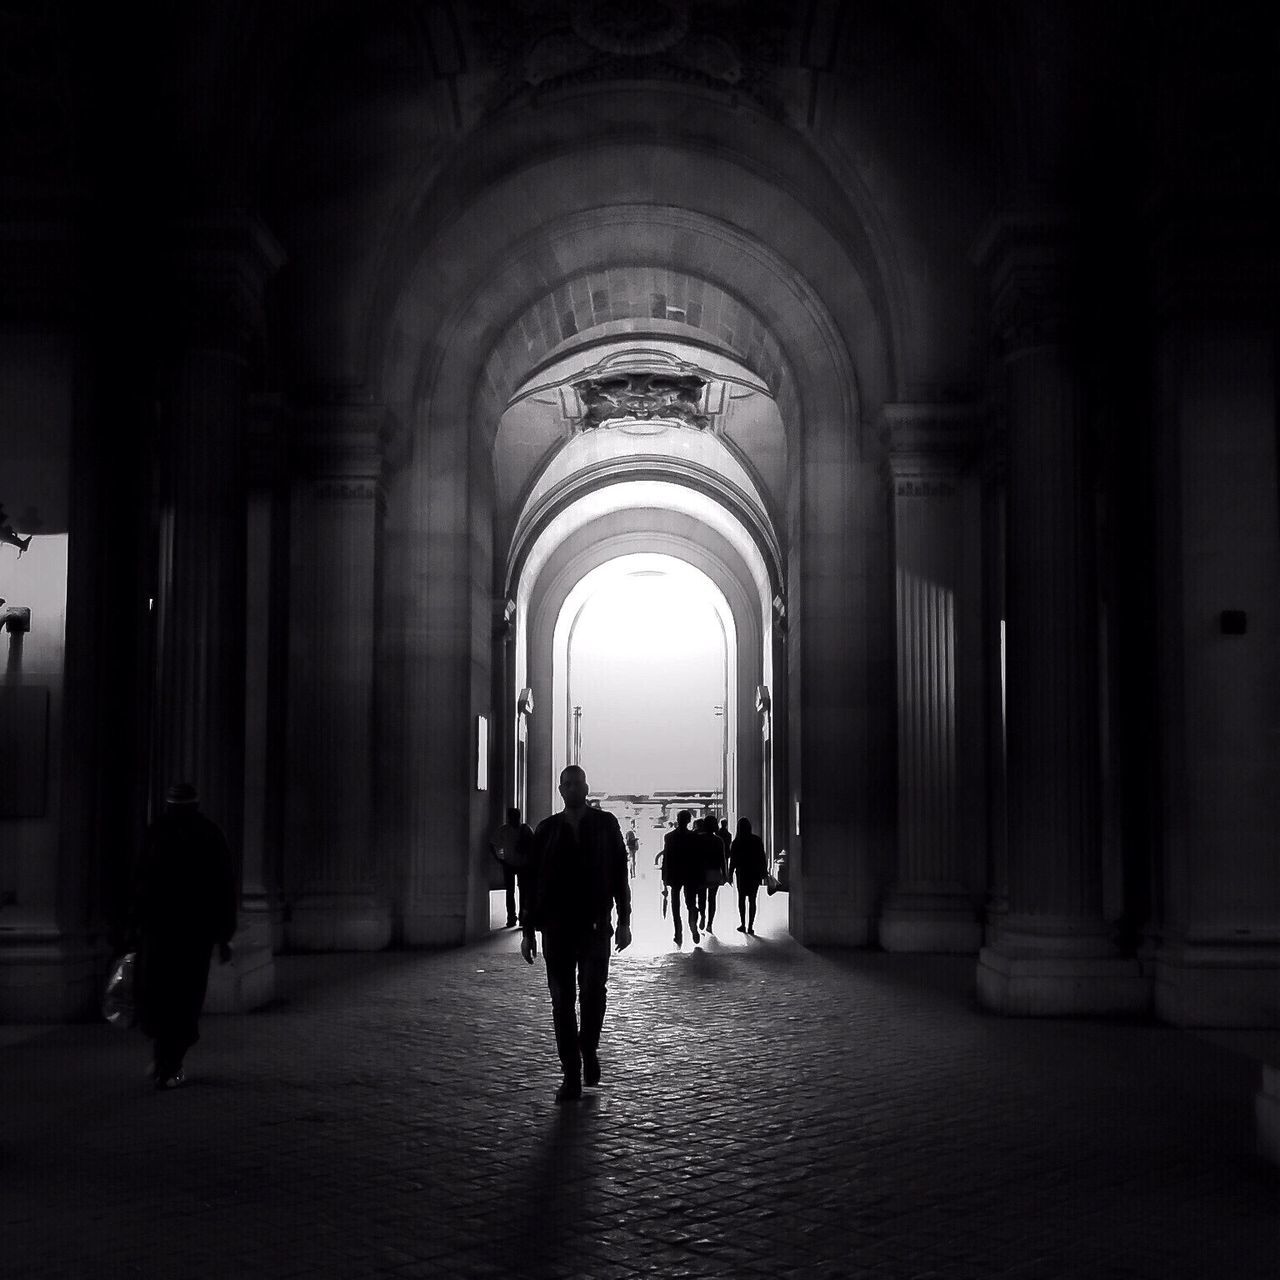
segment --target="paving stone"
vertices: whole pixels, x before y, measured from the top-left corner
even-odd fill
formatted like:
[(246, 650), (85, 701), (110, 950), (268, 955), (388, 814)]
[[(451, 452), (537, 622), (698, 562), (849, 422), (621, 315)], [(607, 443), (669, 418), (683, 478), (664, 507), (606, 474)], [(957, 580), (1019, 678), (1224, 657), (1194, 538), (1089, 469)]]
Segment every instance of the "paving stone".
[(764, 904), (757, 939), (727, 931), (676, 951), (655, 911), (638, 910), (636, 945), (612, 963), (601, 1086), (572, 1107), (552, 1102), (558, 1075), (543, 968), (524, 966), (510, 931), (459, 951), (278, 958), (278, 1000), (262, 1012), (205, 1018), (186, 1089), (155, 1095), (144, 1078), (145, 1042), (104, 1025), (47, 1028), (0, 1040), (2, 1274), (32, 1280), (203, 1277), (588, 1277), (592, 1280), (699, 1277), (1081, 1280), (1275, 1280), (1280, 1237), (1279, 1178), (1253, 1154), (1254, 1063), (1225, 1048), (1165, 1027), (1137, 1023), (999, 1019), (976, 1007), (972, 959), (803, 950), (784, 934), (782, 897)]

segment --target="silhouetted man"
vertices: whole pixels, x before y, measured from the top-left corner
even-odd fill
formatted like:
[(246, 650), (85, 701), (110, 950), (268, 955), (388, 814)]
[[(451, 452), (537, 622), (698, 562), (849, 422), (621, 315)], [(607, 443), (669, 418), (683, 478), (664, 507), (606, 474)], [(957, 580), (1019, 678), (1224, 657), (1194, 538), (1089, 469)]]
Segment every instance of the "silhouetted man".
[[(521, 955), (531, 965), (537, 953), (536, 931), (541, 931), (557, 1047), (564, 1075), (555, 1100), (563, 1103), (581, 1098), (583, 1084), (598, 1085), (601, 1075), (598, 1050), (605, 1011), (611, 935), (619, 952), (631, 944), (631, 898), (625, 845), (615, 816), (587, 804), (588, 788), (585, 770), (573, 764), (561, 772), (559, 787), (565, 810), (542, 821), (534, 832), (532, 854), (523, 894)], [(581, 1027), (579, 1031), (576, 987), (580, 989)], [(616, 934), (611, 922), (614, 907), (617, 911)]]
[(506, 812), (506, 821), (495, 833), (490, 845), (503, 873), (507, 916), (506, 927), (514, 927), (518, 922), (516, 899), (516, 888), (519, 881), (522, 898), (524, 893), (523, 874), (528, 865), (533, 835), (533, 830), (522, 821), (519, 807), (509, 807)]
[(738, 931), (754, 936), (754, 923), (756, 915), (758, 890), (767, 873), (767, 861), (762, 839), (753, 833), (749, 819), (741, 818), (738, 824), (738, 835), (732, 842), (729, 866), (737, 884), (740, 921)]
[(676, 828), (665, 835), (661, 858), (663, 884), (669, 887), (674, 931), (674, 939), (677, 945), (683, 945), (680, 899), (682, 894), (688, 916), (692, 941), (696, 944), (700, 941), (698, 926), (698, 890), (703, 882), (696, 835), (688, 828), (693, 812), (685, 809), (678, 812)]
[(227, 844), (218, 826), (198, 811), (198, 796), (194, 785), (175, 782), (166, 792), (164, 813), (153, 821), (146, 832), (134, 900), (134, 931), (137, 940), (139, 1013), (142, 1030), (154, 1041), (153, 1079), (156, 1088), (172, 1088), (184, 1083), (183, 1061), (186, 1051), (199, 1039), (198, 1022), (206, 992), (212, 948), (216, 942), (223, 964), (231, 959), (230, 939), (236, 929), (237, 895), (235, 874)]

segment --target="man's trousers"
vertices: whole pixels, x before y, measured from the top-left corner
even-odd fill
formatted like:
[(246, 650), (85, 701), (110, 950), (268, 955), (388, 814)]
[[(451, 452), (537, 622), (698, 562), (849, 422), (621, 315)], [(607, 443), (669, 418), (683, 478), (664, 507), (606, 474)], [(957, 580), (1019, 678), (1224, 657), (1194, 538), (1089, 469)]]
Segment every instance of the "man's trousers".
[[(612, 937), (606, 930), (593, 930), (581, 935), (543, 931), (543, 953), (551, 999), (557, 1049), (566, 1078), (579, 1078), (581, 1074), (581, 1051), (594, 1052), (598, 1049), (606, 1006), (606, 990)], [(581, 1028), (577, 1016), (578, 1002), (581, 1006)]]

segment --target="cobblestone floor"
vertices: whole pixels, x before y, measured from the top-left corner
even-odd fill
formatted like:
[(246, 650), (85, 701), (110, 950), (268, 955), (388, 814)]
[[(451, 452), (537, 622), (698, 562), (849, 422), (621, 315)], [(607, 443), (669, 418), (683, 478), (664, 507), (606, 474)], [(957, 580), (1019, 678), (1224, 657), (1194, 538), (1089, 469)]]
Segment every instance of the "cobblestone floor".
[(972, 959), (803, 950), (785, 935), (785, 898), (764, 904), (759, 938), (740, 936), (725, 892), (716, 936), (676, 952), (656, 911), (656, 886), (640, 884), (637, 944), (613, 963), (601, 1086), (573, 1107), (551, 1101), (558, 1079), (543, 970), (522, 964), (511, 932), (453, 952), (279, 958), (276, 1003), (254, 1014), (205, 1018), (186, 1089), (155, 1095), (144, 1078), (145, 1042), (103, 1025), (52, 1028), (0, 1040), (0, 1275), (45, 1280), (332, 1277), (784, 1278), (883, 1277), (893, 1280), (1275, 1280), (1280, 1274), (1280, 1176), (1253, 1155), (1251, 1108), (1257, 1065), (1227, 1049), (1158, 1025), (999, 1019), (975, 1007)]

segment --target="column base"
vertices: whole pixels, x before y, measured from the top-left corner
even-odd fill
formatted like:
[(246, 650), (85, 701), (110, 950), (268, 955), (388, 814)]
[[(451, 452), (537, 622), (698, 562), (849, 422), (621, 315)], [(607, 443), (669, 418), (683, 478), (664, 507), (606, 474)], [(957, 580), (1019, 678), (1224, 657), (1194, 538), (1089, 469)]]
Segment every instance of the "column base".
[(1265, 1064), (1262, 1069), (1262, 1084), (1255, 1100), (1257, 1151), (1262, 1158), (1280, 1166), (1280, 1067)]
[(204, 1008), (205, 1013), (239, 1013), (262, 1007), (274, 998), (275, 991), (271, 923), (266, 913), (242, 913), (238, 930), (232, 941), (233, 959), (227, 964), (220, 964), (215, 953), (211, 961), (209, 981)]
[(391, 920), (387, 906), (370, 893), (303, 894), (294, 902), (285, 927), (286, 944), (289, 950), (318, 952), (341, 951), (374, 951), (386, 948), (391, 940)]
[(1280, 941), (1248, 944), (1180, 941), (1167, 943), (1158, 949), (1154, 962), (1156, 1015), (1163, 1021), (1180, 1026), (1209, 1027), (1280, 1027)]
[(894, 952), (976, 954), (983, 943), (982, 930), (973, 905), (965, 895), (894, 892), (882, 912), (879, 924), (879, 941), (884, 950)]
[(67, 935), (53, 926), (16, 927), (0, 929), (0, 1023), (61, 1023), (100, 1018), (100, 1001), (111, 958), (106, 942), (92, 935)]
[(1120, 956), (1101, 935), (1088, 933), (1019, 933), (1010, 921), (1000, 935), (999, 943), (980, 950), (976, 975), (979, 1001), (985, 1008), (1010, 1016), (1105, 1016), (1146, 1014), (1150, 1009), (1151, 985), (1136, 959)]

